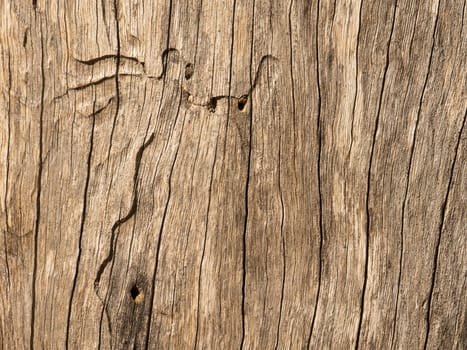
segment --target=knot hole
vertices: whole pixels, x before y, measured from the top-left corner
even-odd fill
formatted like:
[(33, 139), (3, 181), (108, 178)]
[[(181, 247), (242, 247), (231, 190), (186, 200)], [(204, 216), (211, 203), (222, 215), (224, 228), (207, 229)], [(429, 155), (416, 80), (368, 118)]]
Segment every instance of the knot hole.
[(187, 63), (185, 67), (185, 79), (188, 80), (193, 76), (194, 72), (194, 68), (192, 63)]
[(144, 297), (144, 295), (143, 293), (137, 285), (135, 283), (130, 290), (130, 295), (132, 299), (133, 299), (135, 303), (141, 303)]
[(248, 101), (248, 96), (246, 95), (244, 95), (240, 97), (238, 101), (238, 108), (241, 112), (242, 111), (244, 110), (246, 105)]

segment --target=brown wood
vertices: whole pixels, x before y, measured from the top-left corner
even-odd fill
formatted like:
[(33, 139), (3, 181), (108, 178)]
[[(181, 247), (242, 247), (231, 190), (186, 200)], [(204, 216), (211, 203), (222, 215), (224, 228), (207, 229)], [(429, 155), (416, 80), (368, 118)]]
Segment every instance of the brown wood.
[(178, 0), (3, 0), (0, 9), (0, 349), (452, 349), (467, 349), (467, 152), (465, 123), (467, 110), (467, 28), (465, 0), (315, 0), (232, 0), (200, 1)]

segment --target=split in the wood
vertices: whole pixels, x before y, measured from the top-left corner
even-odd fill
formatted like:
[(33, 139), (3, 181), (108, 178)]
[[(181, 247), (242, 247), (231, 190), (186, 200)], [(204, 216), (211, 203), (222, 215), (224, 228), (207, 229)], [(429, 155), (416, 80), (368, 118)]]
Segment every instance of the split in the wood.
[[(167, 57), (170, 52), (175, 52), (179, 55), (178, 50), (173, 48), (169, 48), (164, 50), (161, 56), (162, 64), (163, 68), (161, 73), (159, 76), (147, 75), (145, 68), (145, 62), (139, 60), (135, 57), (120, 55), (111, 54), (98, 57), (86, 60), (74, 58), (75, 61), (82, 64), (91, 66), (102, 61), (108, 60), (110, 59), (115, 60), (119, 60), (123, 59), (135, 62), (140, 65), (143, 69), (143, 73), (118, 73), (119, 77), (125, 76), (136, 77), (140, 77), (150, 79), (162, 80), (166, 74), (167, 68)], [(76, 91), (83, 90), (89, 87), (95, 86), (106, 81), (111, 80), (115, 80), (116, 76), (115, 73), (108, 76), (103, 77), (96, 81), (92, 81), (85, 84), (67, 88), (66, 92), (53, 98), (54, 101), (68, 95), (69, 91)]]
[(68, 87), (65, 93), (54, 97), (53, 100), (54, 101), (68, 95), (69, 91), (77, 91), (85, 89), (89, 87), (95, 86), (100, 84), (106, 81), (115, 79), (115, 74), (112, 74), (112, 75), (104, 77), (98, 80), (74, 87)]
[(165, 77), (166, 71), (167, 73), (168, 57), (169, 53), (173, 52), (177, 55), (177, 59), (179, 59), (180, 55), (180, 53), (178, 49), (174, 48), (168, 48), (163, 51), (161, 56), (162, 64), (162, 71), (160, 75), (156, 78), (160, 80)]
[(138, 203), (138, 186), (137, 184), (139, 171), (143, 154), (145, 149), (154, 141), (154, 134), (153, 132), (146, 142), (141, 145), (136, 155), (135, 164), (135, 169), (133, 179), (133, 194), (130, 208), (127, 214), (123, 218), (119, 218), (113, 225), (111, 229), (111, 232), (109, 252), (106, 258), (102, 262), (99, 267), (94, 282), (94, 286), (95, 292), (98, 296), (98, 291), (101, 277), (107, 266), (109, 262), (113, 259), (114, 253), (114, 248), (116, 237), (116, 232), (119, 227), (126, 222), (132, 218), (135, 214), (137, 209)]
[(105, 110), (111, 103), (115, 98), (115, 96), (111, 96), (113, 97), (109, 98), (106, 104), (96, 110), (92, 113), (86, 116), (86, 118), (90, 118), (95, 117)]
[(27, 44), (27, 29), (24, 33), (23, 38), (23, 47), (25, 48)]
[[(111, 80), (115, 80), (116, 75), (112, 73), (112, 75), (107, 76), (95, 81), (73, 87), (68, 87), (65, 93), (58, 95), (53, 98), (53, 101), (60, 99), (66, 96), (67, 96), (70, 91), (78, 91), (86, 89), (86, 88), (98, 85), (106, 81)], [(137, 73), (119, 73), (118, 76), (121, 77), (129, 77), (127, 76), (134, 77), (138, 77), (150, 79), (155, 79), (160, 80), (160, 78), (158, 77), (143, 74)]]
[[(129, 61), (134, 62), (141, 66), (143, 70), (143, 74), (134, 73), (130, 74), (127, 73), (126, 75), (130, 76), (137, 76), (160, 80), (163, 79), (167, 70), (167, 62), (169, 52), (175, 52), (179, 56), (180, 54), (178, 50), (174, 48), (167, 48), (161, 55), (162, 67), (162, 71), (159, 76), (155, 76), (147, 74), (146, 69), (145, 62), (138, 59), (138, 58), (130, 56), (111, 54), (98, 57), (86, 60), (83, 60), (75, 58), (73, 59), (77, 62), (86, 65), (93, 65), (102, 61), (109, 60), (125, 60)], [(125, 75), (125, 74), (119, 74), (119, 76)]]
[(110, 59), (115, 60), (119, 57), (121, 58), (119, 59), (129, 60), (135, 62), (140, 65), (144, 68), (145, 67), (145, 63), (144, 62), (139, 60), (135, 57), (127, 56), (122, 55), (118, 56), (115, 54), (107, 54), (109, 55), (105, 55), (94, 58), (93, 59), (83, 60), (75, 58), (73, 59), (79, 63), (87, 65), (93, 65), (99, 62)]
[[(236, 100), (237, 107), (239, 111), (244, 111), (251, 94), (258, 84), (262, 71), (269, 60), (277, 61), (277, 57), (270, 55), (264, 55), (261, 59), (258, 65), (253, 83), (247, 92), (241, 96), (227, 95), (223, 95), (207, 97), (196, 97), (188, 91), (182, 86), (182, 92), (185, 103), (189, 105), (206, 108), (211, 113), (215, 113), (218, 106), (218, 101), (223, 99)], [(168, 48), (161, 53), (162, 67), (162, 73), (158, 76), (151, 76), (146, 74), (145, 67), (145, 63), (134, 57), (112, 54), (86, 60), (74, 59), (78, 62), (85, 65), (93, 65), (99, 62), (110, 59), (114, 60), (119, 58), (135, 62), (142, 66), (144, 73), (118, 73), (118, 76), (145, 77), (143, 78), (162, 80), (167, 73), (168, 57), (171, 52), (175, 53), (177, 61), (181, 55), (178, 49), (172, 48)], [(112, 74), (98, 80), (74, 87), (69, 87), (64, 94), (54, 97), (54, 100), (67, 96), (69, 91), (79, 91), (99, 84), (109, 80), (115, 79), (116, 75)], [(190, 80), (194, 73), (194, 65), (188, 61), (185, 66), (185, 70), (184, 75), (186, 80)]]

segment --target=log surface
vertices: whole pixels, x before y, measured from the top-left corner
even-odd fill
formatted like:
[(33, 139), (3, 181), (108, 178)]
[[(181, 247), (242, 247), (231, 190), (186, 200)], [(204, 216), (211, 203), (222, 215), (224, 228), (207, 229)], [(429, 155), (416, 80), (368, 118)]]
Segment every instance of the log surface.
[(467, 349), (467, 141), (465, 125), (467, 109), (467, 25), (465, 0), (226, 0), (204, 1), (176, 0), (2, 0), (0, 8), (0, 349)]

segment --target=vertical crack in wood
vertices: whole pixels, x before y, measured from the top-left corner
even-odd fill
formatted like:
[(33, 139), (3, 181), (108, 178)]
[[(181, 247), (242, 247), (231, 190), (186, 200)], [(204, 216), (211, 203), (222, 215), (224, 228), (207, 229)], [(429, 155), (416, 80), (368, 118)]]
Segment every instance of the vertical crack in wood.
[[(250, 79), (250, 88), (247, 95), (251, 95), (252, 92), (256, 87), (259, 82), (261, 76), (260, 72), (261, 73), (264, 68), (263, 66), (267, 63), (269, 68), (269, 65), (268, 60), (278, 61), (277, 57), (271, 54), (267, 54), (267, 55), (262, 56), (259, 63), (257, 68), (256, 71), (254, 79)], [(252, 60), (251, 63), (252, 65)]]
[[(31, 289), (32, 293), (31, 300), (31, 313), (30, 348), (34, 349), (34, 342), (35, 314), (36, 292), (37, 266), (37, 259), (38, 241), (40, 220), (41, 198), (42, 162), (43, 146), (43, 142), (42, 138), (43, 134), (43, 119), (44, 111), (45, 89), (44, 42), (42, 25), (42, 21), (41, 17), (39, 21), (41, 48), (41, 61), (40, 65), (41, 73), (41, 93), (39, 117), (39, 139), (38, 162), (37, 188), (36, 205), (36, 216), (34, 236), (34, 251), (33, 255), (34, 257), (32, 277), (32, 284)], [(36, 21), (37, 24), (37, 13), (35, 13)]]
[(168, 65), (168, 56), (170, 52), (174, 52), (174, 53), (178, 54), (179, 57), (181, 57), (180, 51), (178, 49), (170, 47), (167, 47), (162, 53), (161, 57), (162, 71), (160, 75), (155, 78), (159, 80), (160, 80), (164, 78), (166, 74)]
[[(216, 58), (213, 54), (212, 64), (211, 68), (213, 73), (211, 74), (210, 91), (210, 96), (211, 96), (207, 104), (207, 109), (212, 113), (216, 112), (217, 102), (218, 99), (213, 97), (213, 93), (214, 77)], [(216, 48), (217, 44), (217, 35), (215, 35), (214, 38), (214, 49)], [(217, 15), (216, 17), (216, 28), (217, 26)]]
[[(165, 205), (160, 228), (159, 233), (159, 237), (156, 251), (154, 272), (153, 274), (152, 281), (151, 300), (149, 310), (149, 314), (147, 322), (147, 327), (145, 345), (146, 350), (150, 348), (150, 335), (152, 318), (153, 316), (154, 298), (156, 287), (156, 280), (158, 268), (160, 252), (161, 248), (161, 244), (163, 236), (163, 231), (167, 215), (169, 204), (171, 199), (172, 187), (172, 177), (176, 161), (178, 157), (179, 149), (181, 141), (183, 135), (183, 131), (185, 120), (185, 115), (182, 124), (182, 130), (180, 134), (175, 155), (170, 169), (168, 183), (168, 193), (167, 200)], [(175, 124), (178, 118), (180, 112), (181, 102), (181, 93), (180, 97), (177, 111)]]
[(5, 187), (4, 208), (5, 220), (4, 243), (5, 267), (6, 267), (8, 283), (8, 289), (11, 289), (10, 272), (8, 255), (7, 240), (7, 236), (10, 230), (9, 227), (8, 199), (9, 191), (8, 192), (9, 186), (8, 187), (9, 180), (10, 154), (11, 132), (11, 89), (12, 83), (11, 64), (10, 51), (8, 51), (8, 79), (9, 83), (8, 94), (8, 102), (7, 115), (8, 119), (7, 126), (8, 131), (7, 136), (6, 162)]
[[(197, 342), (199, 330), (199, 311), (200, 299), (201, 277), (201, 273), (203, 262), (205, 250), (206, 240), (207, 225), (206, 223), (205, 239), (203, 244), (203, 248), (201, 260), (200, 265), (200, 269), (198, 281), (198, 289), (197, 312), (197, 317), (195, 335), (194, 345), (194, 349), (198, 348), (197, 347)], [(192, 178), (190, 188), (190, 200), (192, 197), (193, 179), (195, 171), (195, 166), (198, 159), (200, 145), (201, 139), (201, 135), (198, 140), (195, 158), (195, 162), (194, 162), (191, 170)], [(184, 260), (185, 262), (188, 245), (188, 236), (187, 239), (186, 244), (184, 252)], [(189, 230), (191, 230), (191, 222), (190, 224)], [(202, 128), (200, 134), (202, 134), (203, 130)], [(210, 202), (208, 202), (208, 207), (210, 206)], [(210, 187), (211, 188), (212, 181), (211, 180)], [(209, 213), (209, 208), (208, 211)]]
[[(199, 269), (198, 284), (197, 316), (196, 325), (194, 344), (194, 349), (197, 349), (198, 345), (199, 328), (200, 320), (200, 308), (201, 288), (202, 284), (201, 282), (202, 270), (204, 262), (205, 252), (207, 237), (209, 219), (209, 215), (211, 203), (211, 193), (217, 154), (219, 133), (221, 128), (219, 126), (214, 155), (214, 160), (211, 172), (211, 176), (209, 188), (209, 192), (206, 222), (206, 227), (204, 237), (203, 247)], [(229, 79), (228, 94), (229, 102), (231, 97), (232, 68), (233, 66), (233, 57), (235, 34), (236, 0), (233, 0), (233, 7), (231, 31), (232, 33), (231, 37), (230, 54)], [(225, 130), (224, 145), (223, 151), (225, 156), (227, 140), (227, 136), (231, 110), (231, 103), (227, 103), (227, 116)], [(212, 81), (211, 83), (211, 93), (212, 91)], [(199, 22), (198, 24), (198, 31), (199, 29)]]
[(293, 159), (297, 158), (296, 157), (296, 145), (295, 140), (297, 139), (296, 132), (296, 111), (295, 88), (295, 79), (293, 71), (293, 64), (294, 60), (293, 51), (292, 18), (292, 7), (294, 3), (294, 0), (290, 0), (288, 15), (289, 39), (289, 66), (290, 64), (289, 70), (291, 82), (291, 90), (292, 112), (293, 130), (294, 138)]
[[(432, 38), (432, 44), (427, 71), (422, 91), (419, 102), (416, 121), (410, 151), (409, 163), (406, 184), (402, 206), (402, 214), (400, 236), (400, 240), (401, 244), (399, 266), (398, 285), (395, 311), (391, 344), (392, 347), (395, 334), (396, 320), (397, 317), (398, 303), (402, 271), (403, 256), (404, 248), (404, 233), (405, 211), (409, 187), (410, 177), (412, 169), (413, 159), (418, 128), (422, 106), (423, 101), (431, 69), (433, 55), (435, 44), (435, 34), (436, 32), (439, 14), (439, 0), (438, 2), (438, 6)], [(413, 35), (410, 46), (410, 48), (412, 47)]]
[[(182, 125), (182, 130), (173, 162), (169, 174), (168, 185), (168, 195), (162, 218), (159, 233), (159, 238), (156, 250), (155, 264), (152, 281), (149, 309), (149, 313), (146, 326), (145, 349), (148, 350), (150, 343), (150, 334), (154, 303), (155, 286), (161, 242), (163, 229), (164, 226), (171, 194), (171, 179), (176, 159), (177, 159), (180, 142), (182, 135), (185, 118)], [(162, 60), (172, 49), (170, 46), (170, 37), (172, 18), (172, 0), (169, 1), (169, 13), (167, 33), (166, 48), (162, 55)], [(166, 83), (164, 78), (162, 86), (161, 97), (157, 117), (161, 113), (165, 90)], [(175, 126), (180, 112), (182, 94), (180, 94), (179, 102), (174, 124)], [(166, 77), (166, 66), (162, 61), (163, 66), (162, 69), (161, 77)], [(165, 64), (169, 63), (166, 58)], [(150, 120), (148, 124), (150, 124)]]
[(322, 279), (322, 261), (323, 239), (323, 206), (322, 201), (321, 178), (321, 160), (322, 140), (320, 118), (321, 120), (321, 94), (319, 56), (319, 39), (318, 35), (319, 31), (319, 16), (320, 0), (317, 0), (316, 9), (315, 39), (316, 70), (317, 82), (318, 103), (317, 110), (317, 136), (318, 142), (317, 169), (317, 177), (319, 201), (319, 254), (318, 277), (318, 285), (314, 308), (307, 344), (307, 349), (310, 349), (311, 341), (315, 324), (320, 296)]
[[(96, 347), (100, 350), (101, 349), (102, 337), (102, 331), (104, 315), (104, 313), (106, 317), (108, 330), (109, 338), (112, 339), (112, 328), (110, 315), (108, 310), (106, 306), (108, 294), (109, 290), (107, 290), (105, 295), (106, 296), (102, 297), (96, 292), (95, 293), (100, 302), (102, 306), (100, 314), (99, 324), (98, 341), (98, 347)], [(113, 268), (113, 264), (112, 262), (110, 270), (109, 275), (112, 276)], [(120, 219), (121, 215), (121, 208), (120, 208), (118, 216)], [(112, 347), (112, 344), (110, 340), (110, 347)], [(109, 281), (109, 285), (110, 287), (110, 283)], [(114, 259), (113, 262), (115, 261)]]
[[(109, 287), (106, 291), (104, 298), (98, 297), (101, 302), (103, 306), (101, 312), (99, 326), (98, 349), (101, 349), (102, 335), (103, 317), (105, 313), (107, 322), (109, 334), (110, 342), (110, 347), (112, 350), (112, 342), (113, 336), (111, 319), (109, 310), (107, 306), (110, 295), (111, 289), (111, 279), (109, 282)], [(115, 259), (112, 259), (111, 262), (109, 275), (112, 276), (113, 274), (113, 270), (115, 262)], [(119, 217), (121, 214), (119, 212)]]
[[(444, 226), (445, 214), (446, 206), (448, 201), (454, 170), (463, 129), (465, 122), (465, 116), (461, 127), (456, 145), (454, 158), (451, 166), (451, 170), (446, 193), (441, 212), (441, 220), (439, 228), (439, 234), (437, 238), (434, 259), (434, 263), (432, 271), (431, 285), (428, 300), (428, 308), (426, 318), (426, 333), (424, 343), (424, 349), (426, 350), (428, 342), (430, 327), (431, 307), (436, 275), (438, 265), (439, 249), (441, 240), (442, 230)], [(419, 115), (421, 110), (422, 102), (427, 84), (432, 62), (434, 49), (435, 47), (436, 33), (438, 28), (439, 12), (440, 1), (438, 0), (435, 22), (432, 37), (432, 44), (429, 61), (428, 69), (425, 80), (422, 95), (419, 106)], [(417, 125), (418, 123), (418, 117), (417, 119)]]
[[(100, 279), (108, 264), (113, 259), (117, 236), (116, 233), (120, 226), (132, 218), (136, 213), (138, 205), (138, 179), (141, 162), (144, 151), (154, 140), (154, 133), (152, 133), (146, 142), (142, 144), (137, 152), (135, 162), (135, 169), (133, 179), (133, 192), (131, 206), (127, 214), (123, 218), (119, 218), (112, 226), (109, 247), (109, 252), (107, 256), (100, 265), (94, 281), (94, 290), (96, 295), (102, 303), (103, 310), (106, 312), (109, 324), (109, 331), (111, 332), (110, 316), (109, 316), (107, 308), (107, 292), (104, 300), (100, 297), (99, 293)], [(100, 343), (100, 333), (99, 335), (99, 345)]]
[[(417, 131), (424, 97), (431, 69), (433, 55), (435, 44), (435, 36), (439, 15), (439, 0), (438, 2), (437, 11), (435, 21), (432, 37), (432, 45), (430, 53), (429, 61), (422, 91), (419, 102), (417, 113), (417, 117), (410, 151), (409, 164), (407, 175), (407, 179), (402, 206), (402, 214), (400, 236), (401, 247), (400, 251), (399, 268), (395, 310), (392, 330), (391, 347), (392, 348), (395, 336), (397, 315), (398, 311), (398, 305), (402, 272), (404, 245), (404, 233), (405, 211), (409, 186), (410, 174), (411, 174)], [(412, 46), (413, 36), (412, 37), (410, 47), (410, 52)]]
[[(356, 41), (356, 47), (355, 60), (356, 64), (355, 81), (355, 92), (353, 104), (352, 114), (352, 118), (350, 132), (350, 144), (348, 153), (347, 160), (350, 161), (350, 159), (353, 143), (354, 122), (355, 116), (356, 105), (358, 92), (358, 85), (359, 63), (358, 59), (359, 49), (359, 45), (361, 26), (362, 15), (363, 1), (365, 0), (360, 0), (359, 13), (359, 20)], [(367, 272), (368, 268), (369, 246), (369, 232), (367, 228), (366, 247), (365, 272), (365, 276), (361, 300), (361, 310), (357, 332), (356, 342), (355, 346), (358, 350), (361, 330), (364, 314), (365, 291), (366, 287), (366, 282), (368, 277)], [(367, 214), (367, 224), (368, 228), (369, 220), (368, 211)], [(367, 194), (367, 203), (368, 201), (368, 197), (369, 191)]]
[(252, 23), (250, 45), (250, 89), (249, 93), (250, 99), (249, 124), (249, 143), (247, 163), (247, 168), (245, 188), (245, 213), (243, 233), (243, 242), (242, 271), (243, 269), (242, 278), (242, 305), (241, 309), (242, 315), (242, 333), (240, 350), (243, 350), (245, 341), (246, 329), (246, 281), (247, 273), (246, 269), (247, 249), (247, 233), (249, 213), (248, 196), (250, 181), (252, 150), (253, 120), (253, 108), (254, 104), (253, 100), (252, 91), (258, 77), (260, 65), (259, 67), (254, 81), (252, 76), (253, 58), (255, 19), (255, 12), (256, 0), (253, 0), (252, 9)]
[[(285, 214), (284, 207), (283, 194), (281, 184), (281, 165), (282, 143), (282, 133), (281, 122), (279, 122), (280, 127), (279, 130), (279, 149), (278, 172), (278, 184), (280, 196), (281, 208), (281, 228), (282, 250), (283, 267), (282, 276), (281, 296), (280, 301), (279, 318), (277, 328), (277, 332), (275, 345), (275, 349), (277, 350), (279, 344), (280, 332), (280, 327), (282, 318), (284, 295), (286, 276), (286, 246), (284, 234), (284, 220)], [(295, 119), (296, 118), (295, 101), (293, 64), (292, 30), (292, 7), (295, 0), (290, 0), (288, 8), (289, 41), (289, 58), (291, 85), (292, 113), (294, 136), (295, 138)], [(295, 143), (294, 141), (293, 158), (295, 161)], [(274, 109), (273, 111), (273, 117), (274, 115)]]
[(208, 193), (208, 200), (206, 216), (206, 226), (204, 234), (204, 238), (202, 254), (200, 263), (198, 281), (198, 299), (197, 316), (196, 331), (195, 336), (194, 349), (197, 349), (197, 344), (199, 327), (200, 319), (200, 302), (199, 304), (200, 299), (200, 295), (202, 271), (204, 261), (207, 236), (209, 224), (209, 216), (211, 205), (212, 184), (213, 184), (214, 173), (216, 162), (217, 155), (220, 126), (219, 125), (218, 135), (216, 140), (216, 144), (214, 154), (214, 158), (211, 173), (210, 183)]
[(356, 45), (355, 60), (356, 64), (355, 83), (355, 92), (352, 111), (352, 118), (350, 132), (350, 139), (351, 139), (348, 153), (347, 158), (349, 161), (351, 153), (353, 144), (354, 122), (355, 116), (356, 106), (358, 91), (359, 83), (358, 85), (359, 67), (359, 46), (361, 27), (362, 14), (363, 2), (365, 0), (360, 0), (359, 15), (359, 20), (357, 33), (356, 40)]
[(438, 266), (440, 245), (442, 236), (442, 232), (444, 228), (445, 219), (446, 215), (446, 208), (449, 200), (449, 196), (451, 189), (454, 173), (455, 166), (458, 158), (459, 148), (461, 141), (467, 115), (467, 110), (464, 115), (463, 122), (461, 128), (459, 132), (458, 137), (455, 148), (454, 158), (452, 164), (451, 163), (450, 175), (445, 196), (444, 201), (441, 208), (441, 221), (439, 227), (439, 234), (437, 238), (435, 249), (434, 262), (431, 279), (431, 285), (429, 293), (428, 304), (428, 308), (427, 312), (426, 321), (427, 328), (424, 343), (424, 350), (428, 349), (427, 348), (431, 323), (431, 311), (433, 295), (435, 286), (436, 276)]
[[(418, 19), (420, 10), (420, 6), (419, 5), (416, 12), (415, 19), (411, 22), (413, 22), (411, 40), (410, 38), (409, 53), (409, 57), (413, 56), (412, 55), (413, 40), (416, 32), (416, 28), (418, 23)], [(438, 7), (439, 5), (439, 0), (438, 2)]]
[(120, 90), (119, 73), (121, 57), (121, 49), (120, 32), (119, 21), (118, 4), (119, 6), (118, 0), (113, 0), (114, 11), (115, 19), (116, 41), (117, 47), (116, 57), (115, 80), (116, 102), (116, 108), (114, 116), (110, 135), (110, 139), (107, 157), (108, 161), (109, 160), (108, 164), (110, 164), (110, 154), (112, 146), (113, 137), (115, 129), (120, 108)]
[(133, 192), (131, 206), (129, 211), (123, 218), (119, 218), (113, 225), (111, 231), (110, 246), (108, 255), (102, 262), (99, 267), (94, 283), (94, 287), (97, 293), (99, 286), (101, 276), (109, 262), (112, 260), (114, 252), (114, 248), (116, 237), (116, 232), (119, 227), (130, 219), (136, 212), (138, 205), (138, 178), (142, 157), (145, 149), (153, 142), (154, 138), (154, 133), (152, 133), (147, 141), (142, 144), (137, 152), (135, 162), (135, 169), (133, 179)]
[[(279, 139), (278, 162), (278, 185), (279, 195), (281, 206), (281, 222), (280, 226), (282, 251), (282, 257), (283, 263), (282, 276), (281, 293), (279, 305), (279, 314), (276, 333), (275, 350), (277, 350), (279, 342), (280, 332), (280, 327), (282, 316), (284, 295), (286, 274), (286, 255), (285, 251), (286, 247), (284, 233), (284, 218), (285, 214), (284, 207), (283, 194), (281, 184), (281, 167), (282, 145), (281, 119), (279, 114)], [(274, 108), (272, 111), (272, 119), (275, 120)], [(268, 85), (269, 83), (269, 73), (268, 75)], [(269, 86), (269, 91), (273, 90)]]
[[(106, 0), (101, 0), (102, 12), (102, 16), (105, 30), (107, 38), (107, 39), (110, 43), (109, 27), (106, 17), (107, 17), (106, 10), (106, 4), (105, 6)], [(96, 1), (97, 3), (97, 0)]]
[[(235, 35), (235, 28), (236, 8), (237, 0), (233, 0), (233, 5), (232, 24), (231, 29), (232, 33), (232, 37), (230, 49), (230, 55), (229, 76), (228, 96), (229, 102), (232, 98), (231, 94), (232, 84), (233, 62), (234, 45)], [(227, 107), (227, 115), (225, 131), (224, 144), (224, 158), (226, 153), (227, 141), (227, 137), (229, 124), (231, 113), (231, 103), (228, 102)]]
[[(366, 208), (366, 215), (367, 219), (366, 226), (366, 233), (365, 266), (363, 287), (360, 305), (360, 311), (361, 309), (357, 331), (357, 336), (355, 345), (355, 349), (358, 349), (360, 340), (363, 317), (367, 283), (368, 277), (369, 242), (370, 230), (370, 216), (369, 199), (371, 188), (371, 171), (373, 160), (377, 134), (379, 126), (379, 121), (381, 112), (384, 89), (385, 89), (387, 73), (389, 68), (390, 60), (390, 48), (396, 20), (396, 13), (398, 0), (394, 0), (394, 6), (391, 29), (387, 45), (386, 60), (382, 81), (382, 85), (378, 102), (378, 108), (375, 123), (373, 137), (371, 147), (369, 163), (367, 174)], [(397, 307), (397, 301), (396, 303), (396, 309)]]
[(87, 198), (90, 178), (91, 168), (91, 163), (93, 150), (94, 134), (96, 114), (105, 108), (107, 106), (101, 107), (103, 108), (96, 112), (96, 96), (94, 96), (92, 119), (92, 125), (90, 137), (90, 143), (87, 161), (86, 170), (86, 176), (83, 194), (83, 204), (82, 211), (79, 234), (78, 247), (78, 251), (75, 270), (69, 302), (68, 306), (68, 310), (66, 331), (65, 344), (67, 350), (69, 347), (69, 335), (71, 318), (72, 306), (78, 278), (81, 258), (82, 248), (82, 241), (86, 216), (87, 202)]
[(462, 16), (462, 19), (461, 24), (462, 22), (461, 31), (461, 36), (463, 31), (464, 25), (464, 21), (466, 9), (467, 1), (464, 1)]

